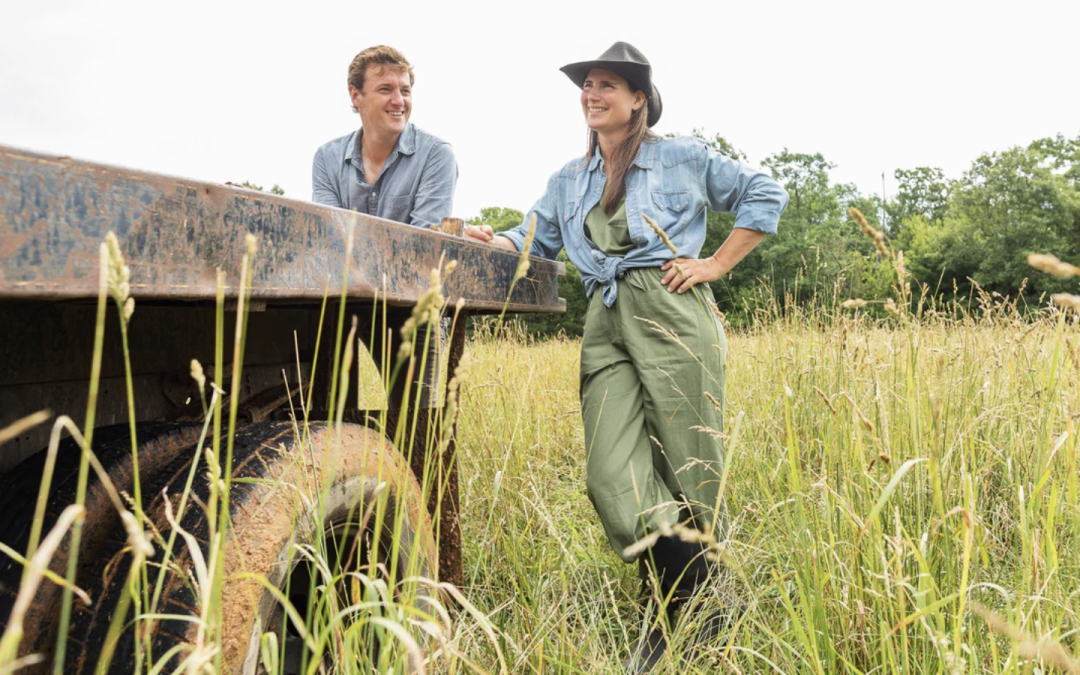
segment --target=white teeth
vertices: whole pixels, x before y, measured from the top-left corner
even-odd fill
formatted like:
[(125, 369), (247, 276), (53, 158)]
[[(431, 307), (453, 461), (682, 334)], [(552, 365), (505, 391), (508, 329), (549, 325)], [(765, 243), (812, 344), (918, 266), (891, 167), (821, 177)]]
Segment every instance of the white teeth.
[(598, 113), (603, 112), (607, 109), (597, 108), (589, 108), (588, 111), (592, 113)]
[(389, 114), (393, 116), (401, 116), (403, 113), (399, 111), (388, 111), (388, 115)]

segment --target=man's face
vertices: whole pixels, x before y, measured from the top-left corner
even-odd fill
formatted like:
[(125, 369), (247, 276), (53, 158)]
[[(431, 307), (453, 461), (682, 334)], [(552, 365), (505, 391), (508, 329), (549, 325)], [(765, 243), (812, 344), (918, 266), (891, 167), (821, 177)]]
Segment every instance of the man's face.
[(349, 90), (353, 105), (359, 112), (363, 129), (378, 134), (400, 134), (404, 129), (411, 112), (411, 87), (409, 74), (380, 65), (370, 65), (366, 71), (362, 92), (350, 85)]

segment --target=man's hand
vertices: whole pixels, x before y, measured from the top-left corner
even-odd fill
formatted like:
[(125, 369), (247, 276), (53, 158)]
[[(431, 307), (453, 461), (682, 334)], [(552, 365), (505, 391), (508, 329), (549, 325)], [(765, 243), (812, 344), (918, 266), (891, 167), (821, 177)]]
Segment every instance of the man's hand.
[(706, 283), (718, 280), (723, 276), (724, 272), (719, 261), (714, 256), (703, 259), (676, 258), (665, 263), (661, 268), (666, 273), (662, 279), (661, 284), (668, 287), (669, 292), (683, 293), (699, 283)]
[(494, 236), (492, 228), (487, 225), (476, 226), (470, 225), (466, 225), (463, 234), (466, 238), (471, 238), (484, 243), (491, 243)]

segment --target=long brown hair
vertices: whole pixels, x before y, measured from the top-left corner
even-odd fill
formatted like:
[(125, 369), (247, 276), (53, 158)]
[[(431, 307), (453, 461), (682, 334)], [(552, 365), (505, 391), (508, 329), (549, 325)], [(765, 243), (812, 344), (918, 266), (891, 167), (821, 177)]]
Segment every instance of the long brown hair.
[[(648, 101), (637, 110), (632, 112), (630, 121), (628, 122), (629, 132), (608, 160), (610, 188), (606, 189), (602, 204), (603, 212), (608, 215), (612, 214), (625, 196), (625, 177), (643, 141), (655, 136), (647, 127)], [(598, 133), (590, 129), (588, 133), (588, 146), (585, 161), (590, 162), (599, 144)], [(632, 93), (636, 93), (639, 89), (627, 81)]]

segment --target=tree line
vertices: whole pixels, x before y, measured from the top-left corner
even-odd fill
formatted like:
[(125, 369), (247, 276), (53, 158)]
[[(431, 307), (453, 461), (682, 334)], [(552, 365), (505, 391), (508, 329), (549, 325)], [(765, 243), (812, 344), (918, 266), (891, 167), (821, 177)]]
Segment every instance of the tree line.
[[(1025, 260), (1030, 252), (1049, 253), (1069, 262), (1080, 262), (1080, 135), (1071, 139), (1060, 135), (977, 157), (959, 179), (949, 179), (939, 167), (919, 167), (895, 170), (896, 191), (884, 201), (881, 195), (861, 193), (853, 184), (834, 182), (829, 173), (835, 166), (821, 154), (796, 153), (785, 148), (760, 162), (789, 192), (790, 202), (779, 223), (779, 233), (764, 240), (741, 264), (712, 287), (719, 308), (733, 326), (747, 324), (754, 309), (769, 295), (780, 304), (816, 301), (829, 306), (848, 298), (881, 299), (891, 295), (897, 279), (891, 262), (882, 258), (873, 240), (862, 233), (848, 211), (857, 207), (875, 228), (885, 233), (887, 246), (904, 252), (904, 266), (926, 293), (944, 299), (973, 294), (977, 286), (987, 293), (1020, 300), (1030, 307), (1044, 302), (1049, 292), (1076, 292), (1076, 281), (1032, 273)], [(567, 301), (567, 314), (521, 317), (535, 335), (581, 334), (587, 301), (577, 272), (562, 253), (560, 259), (567, 263), (567, 276), (560, 281), (560, 293)], [(522, 223), (525, 214), (510, 207), (488, 207), (469, 223), (489, 225), (498, 232)], [(715, 251), (731, 231), (735, 218), (730, 214), (708, 212), (705, 254)], [(746, 155), (720, 135), (708, 138), (698, 131), (693, 133), (726, 156), (746, 161)]]

